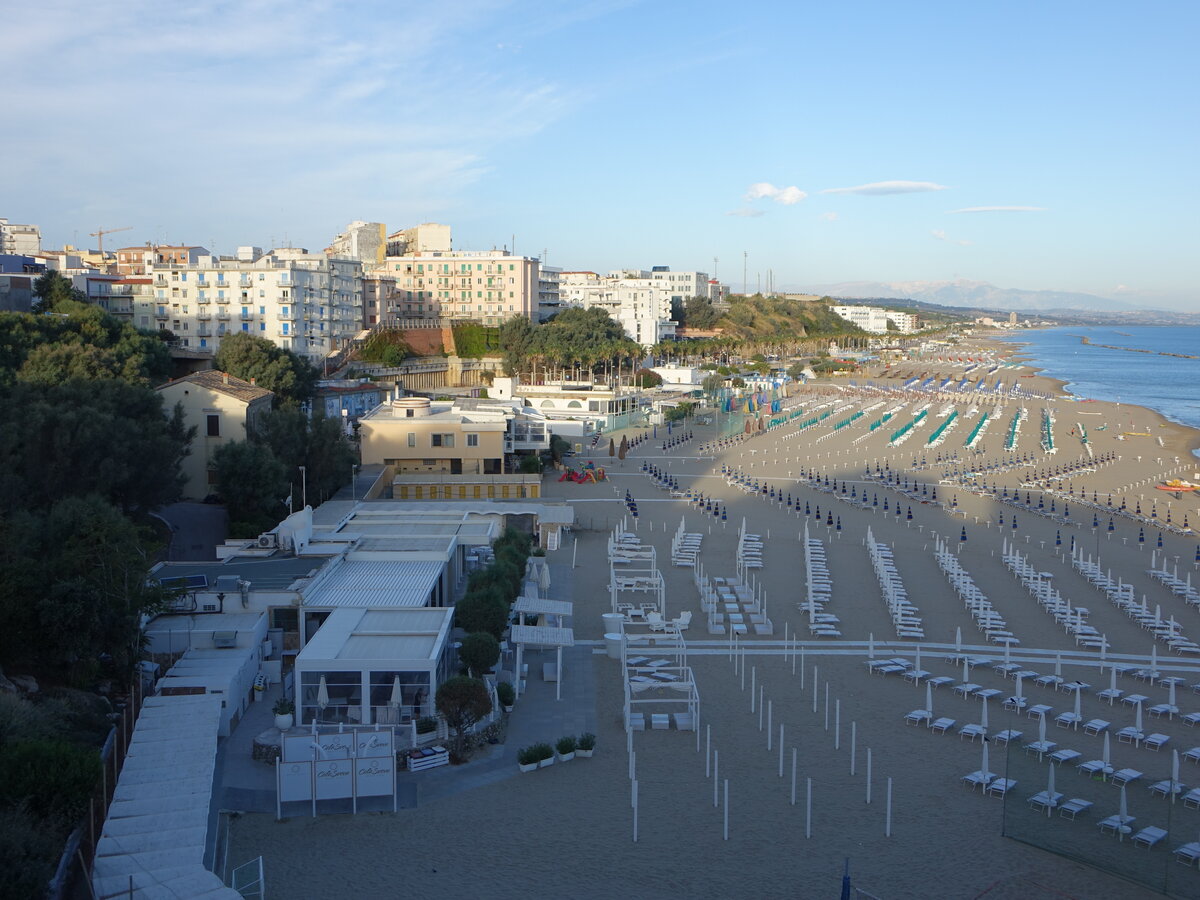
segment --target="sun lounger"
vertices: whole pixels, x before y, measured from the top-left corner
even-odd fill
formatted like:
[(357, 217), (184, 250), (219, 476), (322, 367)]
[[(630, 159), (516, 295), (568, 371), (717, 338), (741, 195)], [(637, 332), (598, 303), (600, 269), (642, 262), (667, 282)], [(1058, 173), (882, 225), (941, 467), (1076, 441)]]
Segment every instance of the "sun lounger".
[(1170, 796), (1173, 793), (1181, 793), (1186, 791), (1186, 785), (1166, 779), (1162, 781), (1156, 782), (1148, 788), (1152, 794), (1158, 794), (1165, 798)]
[(1056, 751), (1050, 754), (1049, 758), (1052, 762), (1060, 764), (1072, 763), (1082, 755), (1079, 751), (1064, 748)]
[(1130, 768), (1124, 768), (1116, 772), (1111, 776), (1110, 781), (1115, 785), (1119, 786), (1128, 784), (1141, 778), (1144, 773)]
[(1055, 721), (1058, 726), (1064, 728), (1073, 728), (1077, 731), (1082, 718), (1073, 712), (1064, 712), (1055, 718)]
[(1074, 820), (1079, 813), (1084, 812), (1091, 808), (1094, 804), (1090, 801), (1080, 798), (1072, 798), (1059, 805), (1059, 815)]
[(954, 692), (960, 694), (965, 697), (969, 696), (980, 689), (981, 685), (965, 682), (958, 685), (954, 688)]
[(1117, 732), (1118, 741), (1122, 743), (1139, 743), (1145, 736), (1143, 732), (1139, 731), (1133, 726), (1128, 726), (1121, 729)]
[(987, 786), (987, 795), (1001, 797), (1005, 796), (1008, 792), (1016, 787), (1017, 783), (1016, 779), (1001, 778), (997, 778)]
[(941, 717), (930, 723), (929, 728), (935, 733), (943, 734), (954, 726), (957, 721), (953, 718)]
[(1047, 791), (1043, 790), (1029, 798), (1028, 802), (1033, 809), (1043, 811), (1049, 808), (1056, 808), (1060, 800), (1064, 797), (1064, 793), (1056, 792), (1050, 795)]
[(1078, 770), (1088, 775), (1103, 774), (1111, 774), (1113, 770), (1112, 765), (1107, 765), (1101, 760), (1091, 760), (1077, 765)]
[(993, 736), (991, 740), (999, 745), (1004, 746), (1011, 742), (1020, 740), (1024, 732), (1010, 729), (1006, 729)]
[(970, 739), (973, 743), (976, 737), (982, 738), (986, 738), (986, 730), (980, 724), (967, 724), (959, 732), (960, 740), (965, 737)]
[(1175, 849), (1173, 852), (1178, 862), (1189, 866), (1195, 864), (1200, 858), (1200, 842), (1190, 842)]
[(935, 689), (948, 684), (953, 684), (955, 679), (949, 676), (938, 676), (926, 679), (926, 684), (934, 688)]
[(1090, 735), (1098, 735), (1109, 729), (1110, 723), (1104, 720), (1096, 719), (1087, 721), (1084, 726), (1084, 733)]
[(1110, 706), (1113, 705), (1114, 701), (1121, 698), (1124, 692), (1118, 689), (1106, 689), (1097, 693), (1097, 698), (1109, 700)]
[(1156, 732), (1145, 737), (1142, 742), (1144, 747), (1155, 751), (1159, 750), (1169, 742), (1170, 736)]
[(1028, 708), (1027, 715), (1030, 718), (1035, 718), (1043, 716), (1052, 711), (1052, 707), (1044, 704), (1038, 704)]
[(980, 690), (977, 690), (974, 695), (978, 699), (991, 699), (999, 695), (1003, 692), (998, 689), (984, 689)]
[(1168, 833), (1165, 829), (1153, 826), (1148, 826), (1135, 834), (1133, 840), (1135, 845), (1142, 845), (1148, 848), (1151, 848), (1166, 838)]
[(1132, 825), (1137, 819), (1132, 816), (1126, 816), (1122, 818), (1119, 814), (1114, 814), (1101, 821), (1099, 827), (1101, 833), (1109, 832), (1107, 833), (1117, 834), (1118, 830), (1122, 830), (1127, 833), (1132, 830)]
[(905, 716), (905, 720), (907, 724), (916, 725), (928, 722), (931, 718), (931, 713), (926, 710), (914, 710)]
[(973, 788), (977, 786), (986, 789), (997, 777), (992, 773), (986, 773), (979, 770), (962, 777), (962, 781), (967, 785)]
[(1183, 795), (1182, 800), (1185, 807), (1196, 809), (1200, 809), (1200, 788), (1196, 788), (1188, 791)]
[(1186, 714), (1180, 718), (1187, 727), (1195, 727), (1200, 721), (1200, 712)]

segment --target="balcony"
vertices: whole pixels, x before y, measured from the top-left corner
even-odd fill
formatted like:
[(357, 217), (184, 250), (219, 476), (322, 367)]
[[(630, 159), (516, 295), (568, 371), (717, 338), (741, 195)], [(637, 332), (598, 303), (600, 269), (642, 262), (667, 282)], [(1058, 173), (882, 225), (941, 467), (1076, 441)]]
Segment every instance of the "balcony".
[(218, 311), (217, 316), (218, 320), (226, 321), (230, 320), (230, 314), (228, 310), (223, 309)]
[(286, 313), (281, 311), (276, 314), (276, 319), (283, 321), (293, 321), (297, 318), (297, 314), (294, 310)]
[(244, 312), (240, 314), (240, 319), (243, 321), (251, 321), (254, 317), (254, 313), (248, 313)]
[(292, 338), (297, 337), (297, 333), (281, 328), (277, 330), (277, 336), (281, 337)]
[(208, 321), (212, 319), (212, 313), (208, 311), (201, 310), (196, 314), (196, 318), (200, 321)]
[(226, 297), (217, 297), (215, 301), (219, 304), (230, 304), (230, 298)]

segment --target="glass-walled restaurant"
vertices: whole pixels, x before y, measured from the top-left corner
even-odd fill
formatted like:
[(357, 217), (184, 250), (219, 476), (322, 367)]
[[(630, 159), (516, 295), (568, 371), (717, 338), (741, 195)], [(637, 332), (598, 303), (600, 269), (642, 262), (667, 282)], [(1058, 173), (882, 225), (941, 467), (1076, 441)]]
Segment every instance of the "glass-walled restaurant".
[(383, 610), (339, 609), (332, 611), (295, 660), (297, 724), (400, 725), (434, 713), (434, 698), (438, 686), (456, 673), (455, 650), (449, 637), (453, 619), (453, 607), (425, 607)]

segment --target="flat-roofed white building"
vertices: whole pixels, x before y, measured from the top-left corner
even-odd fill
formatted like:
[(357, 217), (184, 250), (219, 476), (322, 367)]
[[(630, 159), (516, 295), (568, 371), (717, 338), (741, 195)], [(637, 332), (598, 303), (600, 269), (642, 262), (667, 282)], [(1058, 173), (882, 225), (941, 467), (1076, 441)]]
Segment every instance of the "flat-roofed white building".
[(891, 330), (908, 333), (919, 329), (919, 320), (917, 316), (907, 313), (870, 306), (842, 305), (830, 307), (833, 312), (844, 319), (870, 333), (885, 333)]
[(560, 277), (560, 307), (601, 308), (624, 329), (626, 336), (647, 348), (674, 336), (675, 324), (671, 317), (671, 293), (666, 285), (655, 280), (650, 272), (637, 270), (620, 270), (603, 277), (592, 271), (563, 271)]

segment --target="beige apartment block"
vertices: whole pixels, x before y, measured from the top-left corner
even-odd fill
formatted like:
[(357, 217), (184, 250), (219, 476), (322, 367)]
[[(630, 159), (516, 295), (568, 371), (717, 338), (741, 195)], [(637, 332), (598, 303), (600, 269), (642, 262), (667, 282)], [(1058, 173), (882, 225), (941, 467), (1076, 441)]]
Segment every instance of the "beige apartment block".
[(457, 475), (503, 475), (507, 425), (507, 416), (500, 410), (460, 410), (450, 403), (439, 404), (422, 397), (406, 397), (382, 404), (359, 418), (359, 431), (363, 465), (386, 465), (394, 467), (395, 474), (418, 474), (447, 473)]
[(183, 492), (185, 499), (201, 499), (219, 490), (213, 467), (213, 456), (220, 447), (232, 441), (244, 441), (262, 416), (269, 412), (272, 406), (273, 393), (248, 382), (222, 372), (210, 370), (193, 374), (157, 387), (163, 398), (164, 410), (169, 414), (177, 404), (181, 404), (186, 425), (196, 428), (189, 455), (183, 460), (182, 467), (187, 479)]

